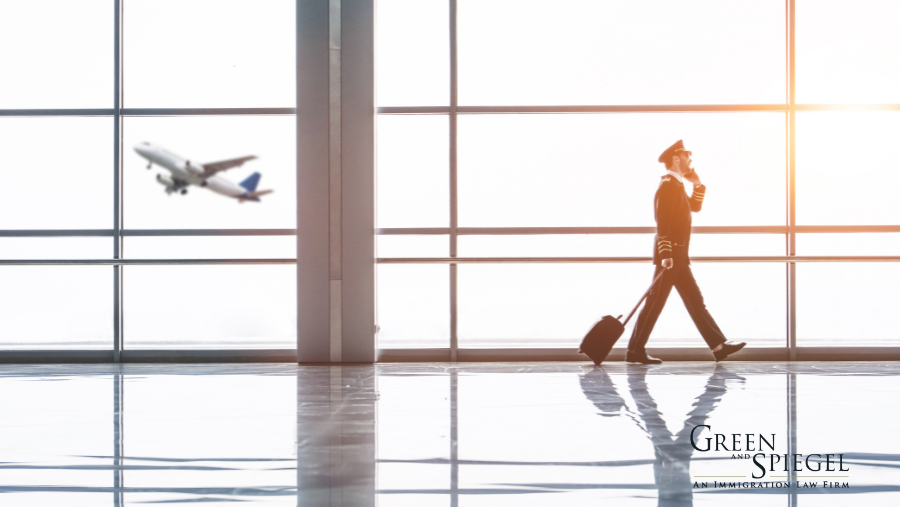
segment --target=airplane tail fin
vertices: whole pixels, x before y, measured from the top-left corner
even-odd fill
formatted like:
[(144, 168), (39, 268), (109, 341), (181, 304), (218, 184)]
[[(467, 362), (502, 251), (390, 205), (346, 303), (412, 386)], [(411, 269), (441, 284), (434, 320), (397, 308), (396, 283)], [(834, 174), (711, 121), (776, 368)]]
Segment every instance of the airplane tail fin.
[(238, 184), (249, 192), (254, 192), (256, 189), (261, 178), (261, 174), (259, 172), (255, 172), (243, 181)]

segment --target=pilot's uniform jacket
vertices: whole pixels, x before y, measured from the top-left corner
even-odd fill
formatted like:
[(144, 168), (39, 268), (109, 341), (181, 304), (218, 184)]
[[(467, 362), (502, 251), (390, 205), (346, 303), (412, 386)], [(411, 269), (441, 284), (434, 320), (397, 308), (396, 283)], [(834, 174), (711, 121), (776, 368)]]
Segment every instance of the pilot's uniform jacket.
[(662, 179), (655, 198), (655, 216), (657, 224), (656, 246), (653, 257), (655, 267), (654, 280), (662, 269), (661, 259), (672, 258), (674, 264), (652, 288), (638, 317), (627, 350), (636, 353), (643, 353), (651, 332), (664, 306), (673, 286), (677, 289), (691, 318), (711, 350), (727, 340), (707, 310), (690, 266), (689, 249), (691, 230), (691, 212), (700, 212), (707, 188), (701, 184), (695, 187), (691, 196), (687, 196), (683, 183), (671, 175), (666, 175)]
[(654, 211), (657, 224), (656, 248), (654, 252), (654, 264), (660, 265), (663, 258), (673, 258), (676, 266), (682, 264), (690, 264), (689, 257), (689, 247), (692, 223), (691, 212), (700, 212), (705, 195), (706, 187), (702, 185), (695, 186), (691, 198), (687, 196), (684, 184), (674, 177), (668, 174), (663, 177), (655, 196)]

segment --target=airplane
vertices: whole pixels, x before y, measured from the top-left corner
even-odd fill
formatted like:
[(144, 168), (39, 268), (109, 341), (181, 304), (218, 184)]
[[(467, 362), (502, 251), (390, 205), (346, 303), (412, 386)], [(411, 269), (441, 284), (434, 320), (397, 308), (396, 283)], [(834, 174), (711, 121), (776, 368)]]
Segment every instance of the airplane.
[(187, 194), (187, 186), (194, 185), (207, 188), (219, 194), (237, 199), (240, 204), (246, 201), (262, 202), (259, 197), (273, 192), (273, 190), (256, 190), (261, 176), (260, 172), (255, 172), (238, 185), (217, 175), (218, 172), (241, 166), (246, 162), (258, 158), (254, 155), (214, 162), (202, 164), (193, 163), (170, 152), (161, 147), (143, 141), (134, 148), (137, 153), (148, 161), (147, 170), (151, 169), (154, 163), (168, 170), (171, 176), (158, 173), (156, 178), (159, 183), (165, 186), (166, 193), (170, 195), (175, 192), (179, 192), (183, 195)]

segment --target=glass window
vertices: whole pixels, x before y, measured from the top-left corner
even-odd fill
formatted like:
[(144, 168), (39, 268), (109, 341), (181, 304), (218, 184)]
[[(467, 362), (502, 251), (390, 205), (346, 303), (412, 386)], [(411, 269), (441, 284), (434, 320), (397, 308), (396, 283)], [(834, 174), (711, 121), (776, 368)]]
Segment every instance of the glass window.
[(460, 257), (648, 257), (652, 255), (653, 241), (653, 234), (549, 234), (547, 235), (462, 235), (458, 237), (458, 252)]
[(801, 103), (900, 103), (900, 35), (896, 28), (896, 20), (900, 12), (900, 6), (893, 0), (797, 0), (796, 6), (796, 99)]
[(612, 226), (654, 226), (653, 197), (666, 167), (657, 162), (660, 153), (680, 138), (693, 153), (694, 167), (708, 189), (702, 212), (694, 214), (694, 225), (780, 225), (785, 223), (785, 115), (780, 113), (684, 113), (676, 114), (468, 115), (459, 117), (459, 225), (463, 227)]
[[(743, 256), (781, 256), (786, 255), (786, 236), (782, 234), (697, 234), (691, 234), (690, 255), (694, 257)], [(651, 253), (654, 246), (651, 239)]]
[[(0, 108), (111, 108), (113, 104), (114, 25), (113, 4), (107, 0), (6, 0), (0, 4), (0, 48), (0, 66), (3, 70), (4, 79), (0, 79)], [(4, 135), (4, 150), (15, 143), (6, 143), (10, 139)]]
[(376, 38), (375, 43), (377, 67), (378, 106), (449, 106), (450, 91), (449, 4), (449, 0), (379, 0), (376, 11)]
[(97, 349), (111, 349), (113, 345), (113, 268), (108, 266), (0, 266), (0, 320), (3, 324), (3, 331), (0, 335), (0, 349), (69, 349), (74, 350)]
[(375, 237), (377, 242), (377, 257), (384, 258), (397, 257), (401, 258), (420, 257), (449, 257), (449, 235), (380, 235)]
[(276, 258), (296, 258), (296, 250), (297, 240), (296, 236), (200, 236), (196, 237), (125, 237), (123, 250), (127, 259), (217, 259), (228, 258), (232, 259), (247, 258), (255, 259)]
[[(195, 375), (193, 365), (171, 374), (146, 374), (125, 378), (125, 404), (127, 408), (123, 446), (127, 451), (123, 481), (127, 486), (126, 501), (135, 504), (163, 504), (175, 502), (195, 502), (224, 487), (231, 501), (259, 502), (261, 490), (272, 495), (276, 501), (285, 499), (286, 490), (293, 490), (297, 483), (297, 376), (280, 375), (270, 370), (264, 374), (218, 375), (211, 374)], [(291, 493), (296, 504), (296, 492)]]
[(728, 2), (705, 0), (686, 2), (657, 1), (537, 0), (459, 0), (459, 96), (461, 105), (699, 104), (785, 103), (785, 6), (782, 0)]
[[(113, 239), (109, 237), (0, 237), (0, 259), (13, 259), (18, 260), (37, 259), (108, 259), (113, 257)], [(1, 269), (22, 269), (24, 268), (8, 266)]]
[[(128, 229), (203, 229), (296, 228), (296, 119), (292, 116), (236, 116), (204, 117), (152, 117), (126, 118), (124, 128), (124, 223)], [(227, 161), (247, 156), (259, 157), (206, 178), (206, 187), (200, 179), (194, 181), (183, 173), (188, 162), (191, 170), (198, 173), (208, 169), (213, 162)], [(259, 202), (240, 200), (243, 193), (268, 191), (274, 192), (258, 196)], [(171, 160), (168, 164), (153, 162), (149, 170), (147, 156)], [(151, 148), (141, 144), (142, 155), (134, 148), (142, 142), (151, 142)], [(181, 186), (179, 181), (193, 181), (189, 186)], [(252, 176), (257, 173), (261, 175), (258, 180)], [(173, 167), (182, 174), (173, 173)]]
[(900, 234), (896, 233), (810, 233), (808, 234), (797, 234), (797, 254), (803, 256), (807, 255), (826, 256), (900, 256)]
[[(458, 237), (460, 257), (650, 257), (656, 247), (653, 234), (549, 234), (543, 235), (462, 235)], [(785, 235), (765, 234), (696, 234), (692, 235), (690, 248), (692, 256), (776, 256), (785, 254)]]
[[(631, 264), (559, 264), (459, 265), (459, 347), (558, 347), (575, 348), (593, 323), (606, 314), (627, 314), (652, 282), (653, 269), (649, 263)], [(748, 340), (748, 346), (783, 346), (785, 342), (785, 267), (779, 264), (693, 263), (692, 268), (709, 310), (728, 339)], [(674, 289), (650, 339), (649, 347), (706, 347)], [(634, 323), (633, 319), (617, 346), (625, 348)]]
[(125, 102), (128, 107), (160, 108), (243, 107), (293, 107), (296, 102), (295, 69), (295, 2), (288, 0), (268, 0), (264, 2), (249, 0), (124, 0), (124, 40)]
[(379, 116), (376, 121), (378, 129), (376, 199), (378, 227), (448, 227), (450, 207), (449, 196), (449, 121), (447, 116), (437, 115), (399, 115), (395, 116)]
[(377, 337), (378, 348), (450, 348), (450, 332), (449, 265), (378, 265), (377, 270), (377, 321), (379, 329)]
[(799, 346), (825, 346), (829, 345), (862, 346), (896, 346), (900, 344), (896, 329), (896, 303), (891, 296), (900, 282), (900, 265), (893, 263), (800, 263), (797, 268), (797, 342)]
[(843, 112), (801, 112), (796, 115), (796, 145), (797, 223), (803, 225), (874, 225), (895, 224), (900, 222), (900, 208), (896, 204), (896, 190), (900, 185), (900, 173), (895, 169), (900, 154), (900, 112)]
[(8, 117), (0, 119), (0, 137), (3, 141), (3, 185), (7, 190), (0, 202), (0, 229), (98, 229), (111, 228), (113, 219), (113, 156), (112, 145), (113, 121), (108, 118), (80, 117)]
[(124, 291), (125, 349), (296, 349), (296, 267), (292, 265), (203, 265), (199, 266), (127, 266), (123, 268)]

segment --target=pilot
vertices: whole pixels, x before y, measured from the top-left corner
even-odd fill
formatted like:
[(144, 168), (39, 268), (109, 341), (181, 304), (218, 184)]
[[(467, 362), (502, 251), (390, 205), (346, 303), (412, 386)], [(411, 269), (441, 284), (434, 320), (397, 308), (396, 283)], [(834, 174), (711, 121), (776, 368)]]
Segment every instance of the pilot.
[[(703, 298), (690, 267), (689, 247), (691, 232), (691, 212), (701, 211), (706, 189), (692, 166), (691, 152), (684, 148), (683, 141), (679, 140), (660, 154), (658, 161), (666, 165), (667, 173), (662, 178), (654, 200), (655, 217), (657, 224), (656, 246), (653, 257), (655, 267), (654, 280), (660, 272), (665, 271), (660, 280), (653, 286), (639, 315), (628, 346), (626, 361), (647, 364), (659, 364), (663, 361), (647, 354), (645, 347), (654, 326), (664, 306), (673, 286), (677, 289), (697, 329), (712, 351), (716, 361), (721, 361), (747, 344), (728, 342), (705, 306)], [(684, 185), (685, 180), (693, 185), (692, 195), (688, 197)]]

